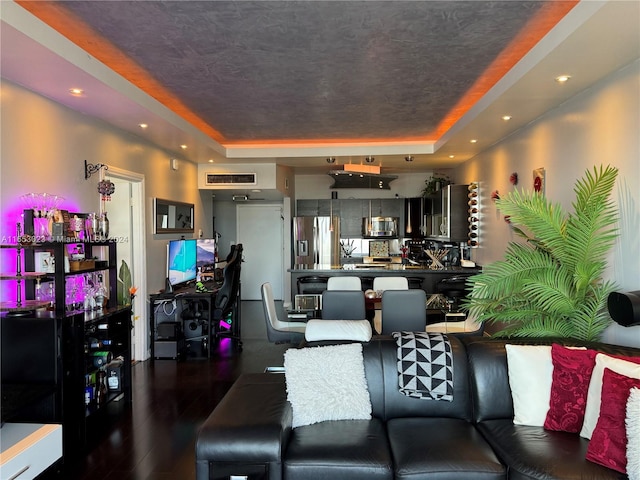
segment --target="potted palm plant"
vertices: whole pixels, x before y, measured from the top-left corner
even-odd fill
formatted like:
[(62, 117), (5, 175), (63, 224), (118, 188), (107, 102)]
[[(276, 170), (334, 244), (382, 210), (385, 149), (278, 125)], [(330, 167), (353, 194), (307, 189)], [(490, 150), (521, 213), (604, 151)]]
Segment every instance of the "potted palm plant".
[(577, 181), (574, 190), (573, 212), (566, 212), (561, 205), (552, 203), (543, 194), (516, 190), (495, 201), (496, 205), (509, 219), (515, 231), (525, 242), (510, 242), (503, 260), (487, 265), (480, 274), (469, 277), (471, 291), (463, 307), (481, 322), (500, 324), (502, 329), (494, 335), (505, 337), (569, 337), (584, 340), (597, 340), (611, 321), (604, 308), (608, 295), (614, 288), (614, 284), (601, 278), (606, 267), (606, 256), (618, 235), (616, 227), (617, 211), (610, 197), (618, 172), (616, 168), (608, 166), (588, 170), (583, 178)]

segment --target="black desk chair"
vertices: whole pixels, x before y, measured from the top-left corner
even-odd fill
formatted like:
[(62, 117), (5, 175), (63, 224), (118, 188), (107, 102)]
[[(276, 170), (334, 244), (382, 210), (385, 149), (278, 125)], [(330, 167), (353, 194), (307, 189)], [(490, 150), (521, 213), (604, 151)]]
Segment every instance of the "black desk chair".
[[(242, 257), (243, 248), (242, 244), (235, 244), (232, 248), (223, 271), (223, 282), (221, 286), (215, 294), (212, 317), (216, 328), (216, 338), (230, 338), (237, 341), (240, 348), (242, 346), (241, 337), (241, 285), (240, 281)], [(231, 314), (231, 328), (221, 330), (219, 326), (220, 321), (226, 320), (230, 312)]]

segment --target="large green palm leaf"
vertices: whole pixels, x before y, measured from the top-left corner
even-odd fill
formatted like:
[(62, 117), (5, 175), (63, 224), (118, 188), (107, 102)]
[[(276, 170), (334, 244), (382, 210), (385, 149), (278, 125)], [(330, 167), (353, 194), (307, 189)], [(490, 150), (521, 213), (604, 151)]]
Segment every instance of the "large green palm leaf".
[(618, 170), (611, 166), (586, 172), (585, 177), (577, 182), (574, 191), (577, 197), (573, 203), (574, 212), (568, 213), (558, 204), (551, 203), (540, 193), (515, 190), (496, 202), (503, 215), (508, 215), (516, 233), (525, 239), (525, 243), (510, 242), (503, 260), (487, 265), (480, 274), (471, 277), (468, 282), (472, 292), (464, 305), (469, 312), (480, 320), (505, 325), (497, 336), (553, 336), (572, 337), (585, 340), (597, 340), (611, 321), (603, 309), (608, 295), (614, 288), (613, 283), (603, 281), (602, 276), (606, 266), (605, 258), (618, 235), (616, 228), (617, 214), (614, 204), (610, 200)]

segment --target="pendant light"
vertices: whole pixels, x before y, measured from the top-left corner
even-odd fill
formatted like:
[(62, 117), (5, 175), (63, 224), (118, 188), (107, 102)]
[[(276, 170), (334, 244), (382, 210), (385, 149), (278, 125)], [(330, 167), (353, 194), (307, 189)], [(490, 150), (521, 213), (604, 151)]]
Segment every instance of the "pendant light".
[(407, 221), (406, 232), (407, 234), (411, 234), (412, 232), (411, 219), (411, 200), (409, 197), (407, 200)]

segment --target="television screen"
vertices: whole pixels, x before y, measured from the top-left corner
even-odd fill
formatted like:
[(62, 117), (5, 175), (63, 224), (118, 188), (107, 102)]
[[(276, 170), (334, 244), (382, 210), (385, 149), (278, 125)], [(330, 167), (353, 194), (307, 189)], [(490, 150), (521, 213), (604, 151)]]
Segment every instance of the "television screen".
[(182, 240), (171, 240), (168, 245), (167, 262), (168, 282), (173, 286), (191, 281), (196, 279), (197, 269), (196, 239), (184, 239)]
[(197, 239), (197, 266), (202, 273), (209, 273), (214, 272), (216, 259), (216, 245), (214, 239)]

